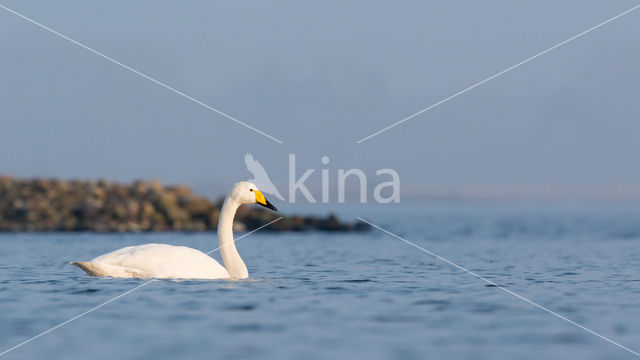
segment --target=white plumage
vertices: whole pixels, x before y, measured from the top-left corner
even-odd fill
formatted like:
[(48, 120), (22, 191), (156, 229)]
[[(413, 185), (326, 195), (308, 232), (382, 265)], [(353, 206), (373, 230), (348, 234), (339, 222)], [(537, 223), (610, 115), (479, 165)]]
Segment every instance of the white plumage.
[(237, 208), (244, 204), (260, 204), (271, 209), (276, 210), (264, 197), (254, 184), (247, 182), (241, 182), (236, 184), (225, 200), (221, 211), (218, 226), (218, 236), (219, 248), (224, 265), (220, 265), (217, 261), (201, 251), (183, 246), (175, 246), (164, 244), (148, 244), (137, 246), (129, 246), (97, 257), (87, 262), (73, 262), (72, 264), (82, 269), (89, 274), (95, 276), (106, 276), (122, 278), (154, 278), (199, 279), (248, 278), (248, 271), (242, 259), (237, 251), (233, 237), (233, 221)]
[(152, 244), (126, 247), (97, 257), (88, 262), (77, 262), (72, 264), (81, 268), (91, 275), (98, 276), (107, 276), (123, 278), (147, 278), (160, 277), (164, 278), (203, 279), (230, 278), (227, 270), (215, 260), (201, 251), (183, 246), (175, 246), (164, 244)]

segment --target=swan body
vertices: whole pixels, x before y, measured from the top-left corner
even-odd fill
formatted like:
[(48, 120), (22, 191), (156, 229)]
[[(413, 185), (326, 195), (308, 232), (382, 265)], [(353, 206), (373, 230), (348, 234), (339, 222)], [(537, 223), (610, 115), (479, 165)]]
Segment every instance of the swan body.
[(138, 246), (129, 246), (97, 257), (88, 262), (78, 262), (72, 263), (94, 276), (107, 276), (123, 278), (170, 278), (209, 279), (230, 278), (228, 271), (215, 260), (204, 253), (198, 250), (183, 246), (175, 246), (164, 244), (146, 244)]
[(206, 254), (198, 250), (183, 246), (175, 246), (164, 244), (149, 244), (125, 247), (97, 257), (87, 262), (71, 262), (92, 276), (107, 276), (121, 278), (160, 278), (183, 279), (209, 279), (248, 278), (248, 271), (235, 246), (232, 229), (234, 216), (238, 207), (243, 204), (260, 204), (271, 209), (276, 210), (264, 197), (254, 184), (247, 182), (241, 182), (236, 184), (224, 202), (218, 224), (218, 232), (219, 248), (223, 260), (224, 266)]

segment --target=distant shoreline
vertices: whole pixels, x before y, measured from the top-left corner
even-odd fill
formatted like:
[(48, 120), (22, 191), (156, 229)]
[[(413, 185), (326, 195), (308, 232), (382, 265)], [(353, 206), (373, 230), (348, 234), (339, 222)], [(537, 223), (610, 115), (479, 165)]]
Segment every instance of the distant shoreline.
[[(157, 180), (133, 182), (129, 184), (99, 180), (91, 181), (48, 178), (21, 179), (0, 175), (0, 232), (96, 232), (100, 233), (129, 232), (203, 232), (216, 230), (219, 213), (223, 199), (212, 201), (196, 194), (187, 186), (164, 186)], [(369, 229), (366, 224), (342, 222), (333, 214), (324, 217), (314, 216), (288, 216), (264, 229), (268, 231), (309, 231), (313, 230), (339, 232), (362, 231)], [(237, 231), (253, 230), (275, 219), (282, 215), (246, 205), (238, 210), (233, 228)]]

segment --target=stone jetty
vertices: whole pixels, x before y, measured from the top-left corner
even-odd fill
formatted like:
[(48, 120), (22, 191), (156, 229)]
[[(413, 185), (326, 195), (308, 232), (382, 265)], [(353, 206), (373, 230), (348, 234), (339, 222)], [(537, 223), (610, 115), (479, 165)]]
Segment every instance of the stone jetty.
[[(185, 186), (163, 186), (158, 180), (134, 182), (130, 185), (102, 180), (88, 181), (49, 179), (18, 179), (8, 176), (0, 176), (0, 231), (50, 232), (55, 231), (131, 232), (166, 231), (211, 231), (216, 230), (222, 199), (215, 201), (194, 194), (190, 188)], [(263, 229), (267, 231), (363, 231), (369, 228), (366, 224), (341, 222), (334, 214), (323, 217), (299, 216), (288, 216)], [(238, 210), (234, 226), (237, 231), (253, 230), (283, 215), (258, 207), (244, 206)]]

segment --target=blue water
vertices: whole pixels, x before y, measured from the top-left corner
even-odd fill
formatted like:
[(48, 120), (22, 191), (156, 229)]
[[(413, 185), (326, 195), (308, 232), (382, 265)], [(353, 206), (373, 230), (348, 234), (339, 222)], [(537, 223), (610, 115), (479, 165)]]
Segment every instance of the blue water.
[[(256, 233), (237, 242), (252, 277), (245, 281), (155, 281), (5, 355), (6, 359), (66, 358), (117, 359), (196, 359), (207, 358), (234, 359), (418, 359), (429, 358), (466, 359), (490, 358), (497, 359), (630, 359), (636, 356), (379, 231), (360, 234), (305, 233), (301, 234)], [(446, 258), (638, 352), (640, 346), (640, 206), (624, 204), (560, 206), (468, 204), (398, 205), (393, 211), (358, 209), (342, 215), (360, 215)], [(206, 251), (216, 248), (215, 234), (170, 233), (111, 235), (83, 234), (0, 234), (0, 352), (145, 282), (141, 280), (94, 278), (67, 264), (71, 260), (84, 260), (120, 247), (151, 242), (187, 245)]]

